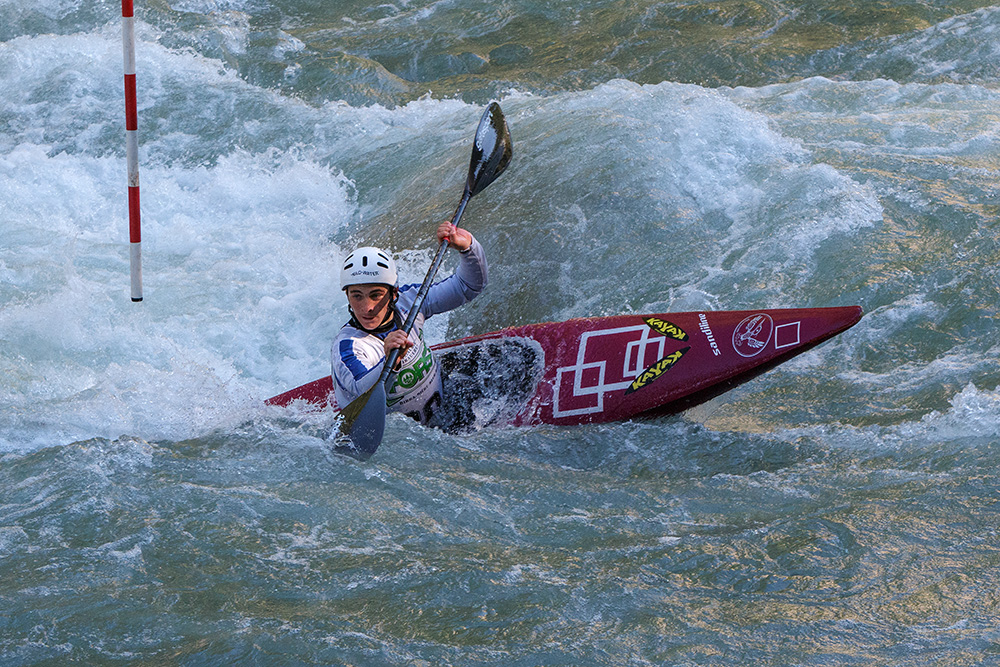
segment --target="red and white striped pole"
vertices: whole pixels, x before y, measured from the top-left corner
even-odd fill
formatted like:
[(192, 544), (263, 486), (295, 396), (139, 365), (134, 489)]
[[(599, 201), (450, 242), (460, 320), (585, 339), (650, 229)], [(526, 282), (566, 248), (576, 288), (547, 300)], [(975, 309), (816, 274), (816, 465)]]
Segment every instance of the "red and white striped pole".
[(122, 0), (124, 75), (126, 122), (126, 147), (128, 178), (128, 193), (130, 256), (131, 299), (134, 303), (142, 301), (141, 237), (140, 226), (138, 155), (137, 110), (135, 63), (135, 46), (133, 0)]

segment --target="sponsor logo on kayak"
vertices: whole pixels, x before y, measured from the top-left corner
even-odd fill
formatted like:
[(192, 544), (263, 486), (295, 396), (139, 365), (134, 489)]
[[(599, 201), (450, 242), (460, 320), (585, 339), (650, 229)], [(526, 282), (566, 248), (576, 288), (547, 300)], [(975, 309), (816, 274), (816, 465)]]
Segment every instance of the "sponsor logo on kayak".
[(666, 356), (644, 371), (639, 377), (635, 379), (625, 391), (626, 395), (638, 390), (648, 385), (660, 377), (676, 364), (691, 347), (685, 347)]
[(721, 356), (721, 352), (708, 322), (706, 314), (702, 313), (699, 313), (699, 328), (706, 336), (714, 356)]
[(732, 341), (734, 350), (743, 357), (754, 357), (764, 350), (770, 340), (774, 326), (771, 317), (764, 312), (746, 317), (734, 330)]
[[(605, 399), (610, 392), (627, 392), (635, 381), (641, 379), (640, 386), (646, 386), (675, 364), (689, 347), (679, 353), (674, 350), (680, 335), (688, 336), (681, 329), (657, 318), (649, 318), (673, 327), (669, 328), (647, 322), (631, 326), (584, 332), (579, 337), (576, 360), (572, 365), (557, 368), (553, 391), (553, 416), (557, 418), (602, 413), (606, 410)], [(670, 330), (673, 335), (661, 333)]]
[(654, 330), (666, 336), (682, 341), (687, 341), (688, 335), (681, 328), (668, 321), (655, 317), (648, 317), (643, 320)]

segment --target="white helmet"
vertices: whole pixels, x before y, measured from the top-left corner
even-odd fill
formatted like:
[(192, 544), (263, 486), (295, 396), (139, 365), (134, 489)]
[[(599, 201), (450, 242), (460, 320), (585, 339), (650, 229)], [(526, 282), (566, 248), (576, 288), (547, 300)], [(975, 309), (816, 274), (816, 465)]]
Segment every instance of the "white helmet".
[(383, 284), (395, 287), (398, 281), (398, 276), (395, 262), (389, 254), (375, 247), (363, 247), (355, 250), (345, 259), (341, 273), (341, 286), (345, 291), (349, 286), (361, 284)]

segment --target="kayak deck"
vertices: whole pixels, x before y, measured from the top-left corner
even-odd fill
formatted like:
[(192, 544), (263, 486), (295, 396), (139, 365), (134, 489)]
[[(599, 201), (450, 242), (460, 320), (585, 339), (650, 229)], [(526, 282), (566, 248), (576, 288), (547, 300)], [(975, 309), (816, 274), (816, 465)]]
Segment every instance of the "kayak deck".
[[(742, 311), (710, 311), (585, 318), (515, 327), (433, 346), (441, 364), (445, 396), (442, 426), (449, 430), (466, 430), (498, 425), (577, 424), (615, 421), (680, 412), (708, 400), (747, 381), (855, 325), (863, 315), (860, 306)], [(289, 405), (298, 400), (319, 407), (336, 406), (329, 375), (267, 400), (268, 405)]]

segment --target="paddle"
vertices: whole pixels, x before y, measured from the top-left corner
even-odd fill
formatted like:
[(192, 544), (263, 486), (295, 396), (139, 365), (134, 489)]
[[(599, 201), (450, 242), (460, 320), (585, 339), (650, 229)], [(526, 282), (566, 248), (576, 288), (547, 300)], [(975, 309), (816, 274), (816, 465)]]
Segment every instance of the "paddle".
[[(512, 143), (507, 125), (499, 104), (491, 102), (481, 117), (475, 137), (468, 174), (461, 200), (451, 221), (457, 227), (470, 199), (491, 184), (506, 168), (512, 156)], [(374, 386), (341, 410), (341, 433), (350, 437), (354, 446), (345, 452), (364, 460), (373, 455), (381, 442), (385, 426), (387, 385), (395, 379), (392, 371), (402, 351), (397, 347), (391, 351), (384, 364), (379, 378)], [(403, 329), (408, 335), (449, 245), (449, 240), (443, 240), (404, 322)]]

